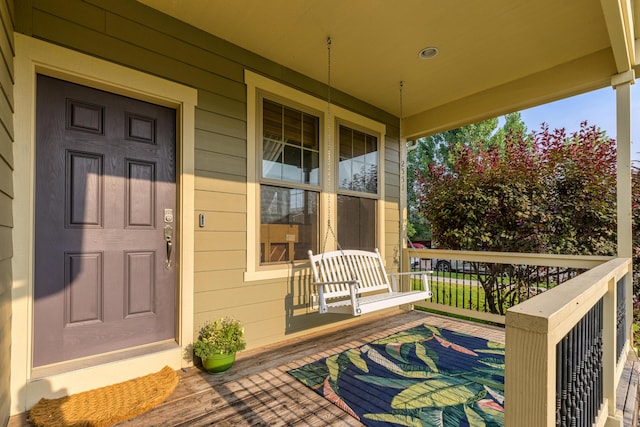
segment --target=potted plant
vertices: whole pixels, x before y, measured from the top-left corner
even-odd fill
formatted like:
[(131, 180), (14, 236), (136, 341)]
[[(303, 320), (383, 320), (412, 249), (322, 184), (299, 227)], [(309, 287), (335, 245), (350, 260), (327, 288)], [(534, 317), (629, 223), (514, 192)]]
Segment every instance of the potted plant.
[(198, 338), (193, 347), (195, 355), (201, 359), (204, 368), (207, 372), (214, 373), (224, 372), (232, 366), (235, 360), (236, 352), (243, 350), (246, 346), (246, 342), (244, 336), (244, 330), (241, 324), (238, 320), (227, 317), (223, 317), (211, 323), (207, 323), (200, 329)]

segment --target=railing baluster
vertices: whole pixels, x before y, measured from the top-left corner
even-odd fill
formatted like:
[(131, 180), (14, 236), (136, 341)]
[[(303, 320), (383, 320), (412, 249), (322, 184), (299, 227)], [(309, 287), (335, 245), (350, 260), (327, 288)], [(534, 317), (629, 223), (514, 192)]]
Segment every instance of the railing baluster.
[(601, 299), (573, 328), (556, 346), (557, 357), (556, 378), (562, 385), (556, 385), (556, 406), (560, 409), (556, 411), (556, 425), (576, 427), (584, 427), (591, 426), (596, 419), (598, 410), (603, 402), (603, 371), (602, 360), (603, 300)]
[(566, 423), (568, 411), (568, 379), (569, 371), (566, 365), (569, 360), (567, 356), (569, 353), (569, 339), (566, 335), (559, 344), (559, 351), (557, 351), (557, 367), (559, 367), (556, 372), (557, 382), (556, 406), (560, 409), (556, 413), (556, 425), (566, 427), (568, 423)]
[(626, 289), (624, 277), (617, 281), (617, 301), (616, 318), (617, 322), (616, 329), (616, 337), (617, 343), (616, 347), (617, 351), (617, 359), (620, 360), (626, 340), (626, 310), (625, 289)]

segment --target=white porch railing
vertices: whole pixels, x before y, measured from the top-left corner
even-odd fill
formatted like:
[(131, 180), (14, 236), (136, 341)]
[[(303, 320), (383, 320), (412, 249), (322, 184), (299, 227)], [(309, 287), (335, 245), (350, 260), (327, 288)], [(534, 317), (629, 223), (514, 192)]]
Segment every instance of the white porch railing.
[[(491, 312), (484, 300), (489, 290), (482, 289), (482, 294), (476, 292), (481, 286), (474, 271), (469, 271), (469, 266), (482, 268), (490, 266), (503, 268), (505, 272), (510, 268), (521, 268), (528, 267), (528, 271), (550, 269), (569, 271), (571, 275), (565, 273), (565, 277), (555, 277), (552, 284), (535, 284), (535, 277), (528, 285), (536, 288), (538, 292), (546, 291), (550, 288), (569, 279), (580, 272), (591, 269), (612, 259), (612, 257), (517, 253), (466, 251), (431, 249), (405, 249), (403, 253), (403, 262), (402, 271), (410, 271), (412, 262), (419, 269), (436, 270), (437, 265), (445, 263), (451, 267), (451, 271), (439, 272), (430, 279), (434, 296), (431, 300), (414, 304), (414, 306), (499, 324), (505, 324), (505, 316), (495, 312)], [(470, 305), (468, 300), (473, 293), (479, 300)], [(516, 277), (504, 277), (505, 282), (517, 283)], [(454, 300), (458, 295), (463, 295), (462, 301)], [(456, 265), (460, 268), (456, 271)], [(523, 296), (519, 301), (527, 297)]]
[(615, 392), (622, 373), (630, 343), (629, 325), (626, 299), (631, 297), (625, 282), (631, 276), (632, 260), (619, 258), (593, 268), (561, 285), (509, 309), (506, 316), (505, 425), (530, 427), (559, 425), (622, 426), (622, 420), (615, 407)]
[(430, 302), (419, 303), (414, 306), (422, 307), (506, 325), (505, 390), (505, 426), (541, 427), (546, 426), (622, 426), (622, 414), (616, 413), (615, 394), (631, 344), (632, 294), (632, 262), (630, 258), (592, 257), (574, 256), (408, 249), (403, 252), (403, 271), (410, 271), (410, 259), (445, 259), (487, 263), (575, 268), (587, 270), (579, 275), (538, 295), (508, 309), (505, 316)]

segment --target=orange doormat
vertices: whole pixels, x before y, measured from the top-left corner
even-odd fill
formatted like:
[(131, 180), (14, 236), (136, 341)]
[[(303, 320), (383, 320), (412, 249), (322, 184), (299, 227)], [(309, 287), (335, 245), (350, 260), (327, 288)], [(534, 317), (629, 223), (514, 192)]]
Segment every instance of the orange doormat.
[(29, 421), (36, 427), (60, 427), (64, 426), (85, 427), (96, 427), (107, 426), (134, 417), (151, 409), (164, 401), (173, 391), (178, 383), (179, 379), (175, 371), (166, 365), (161, 371), (124, 382), (56, 399), (47, 399), (43, 398), (29, 411)]

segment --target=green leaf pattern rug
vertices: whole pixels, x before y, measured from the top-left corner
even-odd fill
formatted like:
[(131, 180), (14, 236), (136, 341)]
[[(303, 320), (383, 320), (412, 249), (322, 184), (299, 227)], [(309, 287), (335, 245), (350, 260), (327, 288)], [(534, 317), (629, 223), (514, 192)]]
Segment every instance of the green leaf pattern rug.
[(316, 392), (368, 426), (387, 426), (391, 425), (412, 426), (504, 426), (504, 344), (485, 340), (425, 324), (420, 326), (388, 336), (357, 348), (348, 350), (289, 371), (291, 375)]

